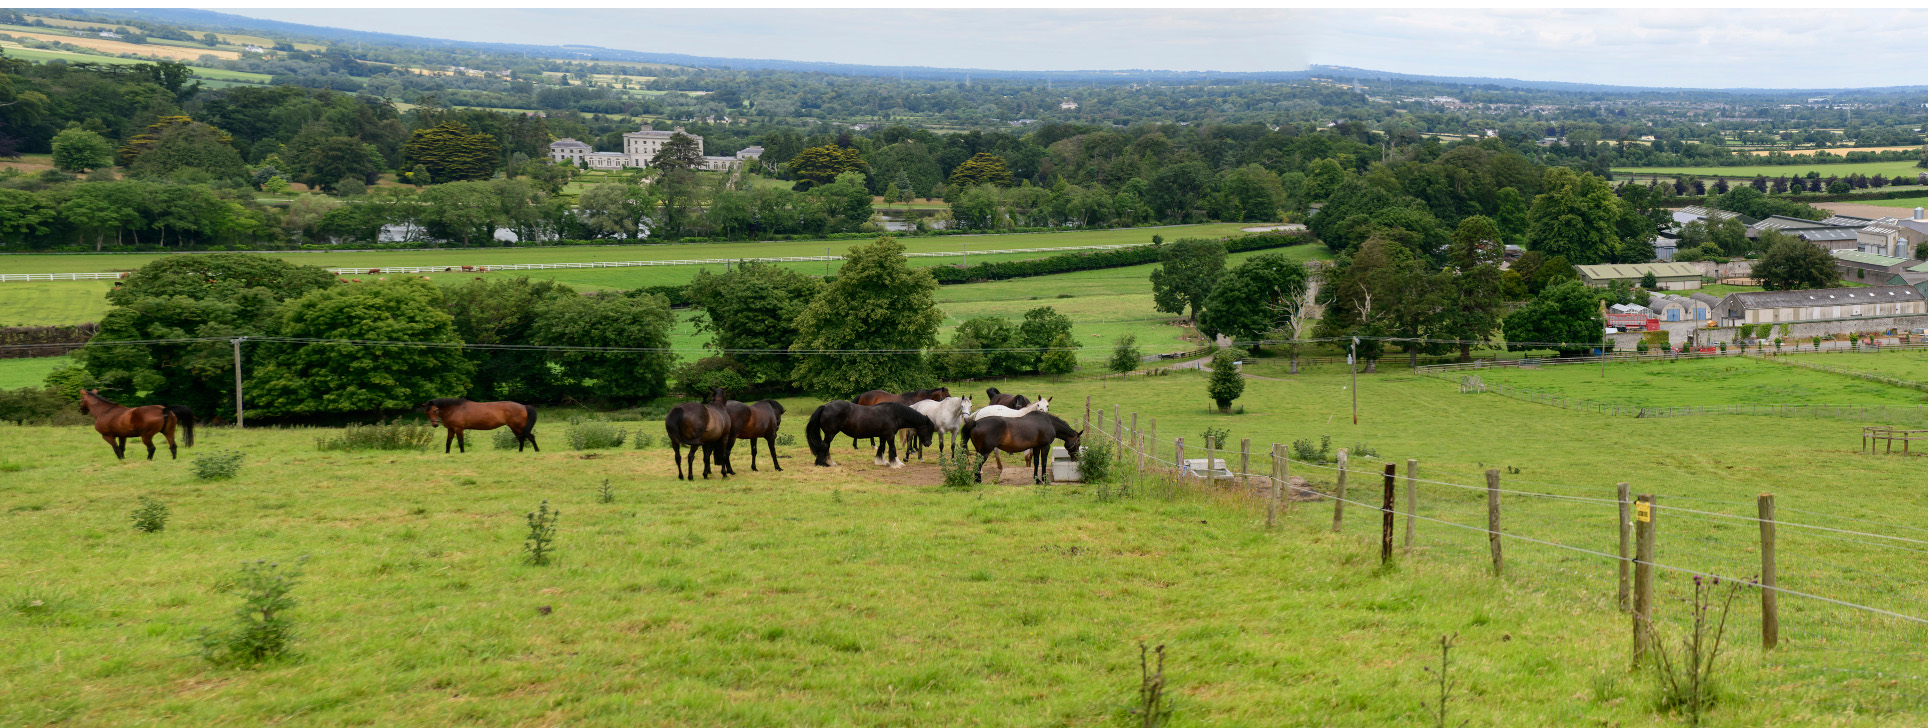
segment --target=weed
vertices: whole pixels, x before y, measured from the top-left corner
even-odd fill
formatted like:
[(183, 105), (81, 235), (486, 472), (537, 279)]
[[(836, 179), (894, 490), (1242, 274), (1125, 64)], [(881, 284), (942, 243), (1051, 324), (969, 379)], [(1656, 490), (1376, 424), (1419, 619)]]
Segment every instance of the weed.
[[(1172, 712), (1164, 697), (1165, 681), (1164, 670), (1164, 645), (1159, 645), (1150, 651), (1142, 641), (1139, 643), (1141, 655), (1141, 679), (1138, 706), (1132, 712), (1140, 717), (1139, 724), (1145, 728), (1154, 728), (1165, 725), (1170, 718)], [(1155, 672), (1149, 658), (1154, 652), (1156, 657)]]
[[(1439, 693), (1437, 705), (1430, 707), (1434, 715), (1436, 728), (1445, 728), (1448, 723), (1448, 704), (1451, 689), (1457, 682), (1450, 677), (1450, 651), (1455, 645), (1457, 633), (1450, 635), (1442, 635), (1438, 641), (1440, 648), (1440, 663), (1437, 671), (1430, 667), (1422, 668), (1427, 672), (1436, 676)], [(1422, 702), (1422, 710), (1429, 709), (1429, 706)], [(1462, 727), (1471, 721), (1470, 720), (1461, 722)]]
[(1519, 468), (1514, 466), (1506, 466), (1506, 472), (1509, 474), (1519, 474), (1523, 471)]
[(794, 435), (786, 432), (778, 434), (775, 441), (777, 445), (786, 446), (793, 446), (796, 442)]
[(1692, 625), (1682, 637), (1679, 654), (1672, 653), (1651, 623), (1647, 625), (1654, 658), (1651, 663), (1658, 681), (1660, 707), (1665, 710), (1681, 710), (1686, 713), (1689, 725), (1700, 725), (1704, 713), (1715, 703), (1716, 662), (1723, 646), (1725, 622), (1741, 585), (1731, 582), (1710, 625), (1709, 609), (1714, 606), (1719, 579), (1694, 576), (1694, 594), (1687, 603), (1692, 611)]
[(1117, 475), (1114, 458), (1114, 448), (1111, 442), (1103, 438), (1097, 438), (1084, 446), (1079, 454), (1078, 465), (1082, 483), (1105, 484), (1115, 479)]
[(1223, 449), (1230, 433), (1228, 428), (1208, 426), (1201, 436), (1204, 443), (1204, 447), (1212, 449)]
[(132, 512), (131, 517), (135, 529), (147, 533), (155, 533), (164, 530), (169, 513), (167, 506), (158, 500), (143, 495), (140, 499), (141, 506)]
[(942, 487), (956, 489), (969, 489), (975, 486), (977, 480), (969, 464), (975, 459), (966, 452), (955, 455), (939, 456), (939, 463), (942, 476)]
[(511, 428), (503, 427), (494, 430), (491, 439), (493, 448), (497, 450), (512, 450), (517, 448), (520, 442)]
[(317, 449), (322, 451), (341, 450), (422, 450), (427, 448), (432, 438), (433, 428), (423, 423), (408, 423), (392, 422), (383, 424), (365, 425), (349, 425), (333, 437), (323, 436), (316, 439)]
[(615, 502), (615, 494), (610, 484), (609, 479), (604, 479), (600, 487), (597, 492), (597, 501), (600, 503), (608, 504)]
[(227, 589), (241, 593), (243, 602), (234, 614), (235, 624), (231, 630), (220, 632), (204, 628), (198, 641), (203, 657), (212, 663), (224, 665), (252, 665), (288, 656), (296, 638), (292, 620), (286, 614), (298, 604), (290, 595), (300, 574), (305, 557), (284, 572), (275, 564), (262, 560), (243, 564), (240, 572)]
[(1361, 441), (1354, 444), (1353, 449), (1349, 451), (1351, 455), (1359, 457), (1368, 457), (1375, 458), (1379, 457), (1379, 453), (1366, 442)]
[(245, 455), (237, 451), (215, 451), (196, 456), (192, 462), (190, 470), (196, 478), (203, 480), (226, 480), (237, 476)]
[(648, 429), (637, 430), (632, 440), (633, 448), (639, 450), (651, 448), (656, 443), (655, 436)]
[(540, 504), (538, 511), (528, 513), (526, 518), (529, 531), (525, 543), (528, 564), (540, 566), (550, 563), (560, 510), (551, 510), (545, 498)]
[(1319, 445), (1316, 449), (1308, 438), (1296, 440), (1292, 443), (1292, 459), (1314, 464), (1323, 464), (1335, 461), (1331, 445), (1331, 437), (1327, 435), (1322, 437)]
[(626, 441), (628, 433), (611, 423), (601, 420), (587, 420), (579, 418), (572, 418), (568, 433), (569, 444), (576, 450), (615, 448), (619, 447)]

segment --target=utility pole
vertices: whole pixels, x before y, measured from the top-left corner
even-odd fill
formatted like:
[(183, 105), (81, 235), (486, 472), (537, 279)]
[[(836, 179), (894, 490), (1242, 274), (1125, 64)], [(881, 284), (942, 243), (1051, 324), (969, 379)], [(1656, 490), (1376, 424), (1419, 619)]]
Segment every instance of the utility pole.
[(1351, 372), (1351, 381), (1353, 420), (1353, 424), (1358, 424), (1358, 398), (1357, 373), (1356, 352), (1358, 341), (1358, 337), (1353, 337), (1348, 357), (1348, 361)]
[(238, 429), (245, 429), (243, 398), (243, 381), (241, 351), (241, 344), (246, 337), (231, 339), (234, 357), (236, 424)]

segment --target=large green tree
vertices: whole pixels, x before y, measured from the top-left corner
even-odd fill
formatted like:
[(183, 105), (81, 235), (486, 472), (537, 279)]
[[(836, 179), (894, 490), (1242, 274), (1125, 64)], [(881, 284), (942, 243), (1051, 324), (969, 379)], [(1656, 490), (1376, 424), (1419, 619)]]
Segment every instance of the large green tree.
[(660, 396), (668, 392), (668, 375), (676, 359), (668, 334), (675, 323), (666, 300), (656, 295), (627, 296), (605, 294), (552, 298), (537, 307), (530, 337), (533, 343), (546, 346), (634, 348), (657, 351), (631, 352), (558, 351), (549, 354), (558, 393), (571, 399), (635, 402)]
[(1496, 222), (1484, 216), (1473, 216), (1462, 220), (1449, 247), (1448, 256), (1450, 267), (1444, 288), (1447, 300), (1435, 329), (1438, 338), (1458, 340), (1461, 361), (1470, 361), (1473, 343), (1490, 341), (1498, 332), (1505, 309), (1500, 263), (1503, 257), (1505, 235)]
[(238, 181), (248, 179), (248, 171), (239, 153), (231, 144), (232, 136), (198, 121), (169, 126), (158, 134), (153, 144), (132, 161), (128, 171), (133, 176), (163, 178), (175, 177), (188, 170), (196, 170), (215, 180)]
[(72, 127), (62, 131), (52, 139), (52, 162), (57, 169), (72, 172), (80, 172), (113, 164), (113, 146), (104, 138), (95, 132), (78, 127)]
[(1183, 238), (1161, 246), (1159, 253), (1161, 266), (1150, 273), (1155, 310), (1176, 315), (1190, 314), (1195, 321), (1223, 272), (1227, 252), (1222, 240), (1204, 238)]
[(798, 322), (803, 312), (824, 288), (821, 280), (769, 263), (745, 262), (722, 275), (700, 270), (689, 287), (690, 296), (704, 314), (697, 321), (698, 330), (714, 335), (708, 345), (742, 366), (751, 384), (789, 382), (797, 359), (785, 353), (799, 337)]
[(551, 395), (550, 383), (552, 378), (547, 355), (541, 351), (487, 348), (502, 345), (518, 345), (534, 343), (531, 334), (537, 311), (542, 305), (557, 299), (579, 297), (575, 290), (566, 285), (547, 279), (479, 277), (445, 290), (444, 303), (457, 334), (464, 343), (478, 346), (464, 349), (465, 356), (474, 364), (471, 392), (478, 398), (520, 400), (548, 399)]
[(679, 131), (673, 133), (650, 161), (650, 166), (668, 172), (687, 172), (695, 169), (703, 163), (702, 149), (696, 139)]
[(841, 147), (832, 144), (802, 149), (785, 167), (791, 176), (803, 182), (798, 189), (806, 189), (810, 186), (831, 183), (840, 175), (849, 172), (868, 172), (869, 168), (858, 149)]
[(1224, 274), (1208, 296), (1198, 322), (1199, 331), (1209, 337), (1222, 333), (1236, 340), (1252, 341), (1264, 338), (1267, 333), (1279, 328), (1298, 304), (1308, 284), (1309, 275), (1305, 265), (1277, 253), (1264, 253), (1248, 259)]
[(498, 140), (490, 134), (472, 131), (468, 125), (457, 121), (447, 121), (432, 127), (414, 130), (402, 148), (409, 163), (425, 166), (435, 184), (464, 180), (485, 180), (493, 176), (500, 161), (501, 150)]
[(1222, 414), (1230, 414), (1232, 402), (1242, 395), (1246, 383), (1234, 363), (1240, 359), (1238, 353), (1231, 349), (1222, 349), (1215, 353), (1212, 362), (1212, 371), (1207, 381), (1207, 392)]
[(1011, 184), (1012, 176), (1003, 157), (987, 152), (980, 152), (972, 156), (954, 169), (948, 181), (951, 186), (971, 187), (988, 184), (1001, 186)]
[(308, 153), (302, 166), (299, 181), (312, 187), (332, 193), (337, 191), (337, 185), (345, 178), (359, 179), (366, 185), (377, 181), (380, 170), (380, 157), (372, 153), (367, 145), (352, 137), (338, 136), (328, 138), (315, 145)]
[(1564, 282), (1544, 290), (1536, 297), (1507, 316), (1504, 321), (1504, 333), (1513, 350), (1554, 349), (1564, 356), (1584, 355), (1597, 342), (1603, 341), (1605, 324), (1599, 310), (1598, 298), (1593, 290), (1578, 280)]
[(1049, 350), (1056, 347), (1061, 338), (1072, 348), (1078, 347), (1073, 338), (1073, 323), (1070, 317), (1057, 311), (1052, 306), (1032, 308), (1026, 312), (1017, 329), (1017, 338), (1019, 345), (1025, 348), (1022, 365), (1025, 370), (1044, 373), (1042, 359)]
[[(469, 390), (472, 367), (459, 346), (420, 346), (321, 343), (273, 342), (260, 344), (259, 366), (248, 386), (250, 407), (269, 415), (298, 415), (371, 413), (382, 416), (409, 410), (432, 398), (462, 396)], [(282, 337), (327, 340), (461, 344), (439, 286), (417, 277), (400, 277), (378, 282), (336, 286), (312, 292), (285, 304), (275, 317), (275, 333)]]
[(1752, 268), (1752, 274), (1768, 290), (1793, 290), (1831, 287), (1839, 283), (1839, 272), (1834, 258), (1820, 247), (1775, 231), (1769, 231), (1761, 235), (1766, 250)]
[(1583, 265), (1615, 262), (1620, 245), (1619, 223), (1624, 211), (1622, 201), (1613, 194), (1600, 177), (1557, 166), (1546, 173), (1545, 192), (1535, 197), (1528, 215), (1528, 237), (1531, 247), (1549, 257), (1563, 256), (1576, 265)]
[(903, 245), (892, 237), (883, 237), (870, 244), (853, 245), (835, 279), (803, 312), (798, 320), (798, 338), (792, 349), (801, 355), (795, 377), (798, 385), (816, 395), (844, 397), (875, 388), (899, 391), (926, 386), (933, 380), (922, 350), (936, 344), (936, 332), (943, 316), (933, 300), (937, 284), (927, 271), (908, 267)]

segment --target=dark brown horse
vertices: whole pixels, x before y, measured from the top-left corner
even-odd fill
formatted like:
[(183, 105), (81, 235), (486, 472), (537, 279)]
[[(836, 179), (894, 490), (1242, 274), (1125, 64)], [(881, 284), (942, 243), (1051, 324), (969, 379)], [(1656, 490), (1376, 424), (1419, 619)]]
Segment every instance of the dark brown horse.
[[(986, 459), (995, 452), (1028, 453), (1033, 471), (1034, 484), (1049, 484), (1051, 474), (1051, 451), (1054, 440), (1063, 440), (1070, 457), (1076, 461), (1083, 431), (1073, 429), (1062, 419), (1044, 412), (1034, 412), (1021, 417), (990, 417), (966, 423), (962, 434), (979, 454), (974, 471), (976, 481), (981, 483), (981, 470)], [(999, 482), (1002, 469), (1000, 465)]]
[(97, 390), (83, 390), (80, 412), (94, 417), (96, 430), (114, 451), (118, 459), (124, 459), (127, 437), (139, 437), (146, 446), (149, 460), (153, 460), (156, 450), (152, 437), (161, 433), (167, 440), (171, 459), (179, 459), (174, 436), (177, 425), (184, 432), (184, 445), (192, 447), (194, 443), (194, 420), (192, 412), (184, 406), (172, 405), (151, 405), (129, 408), (104, 399)]
[(449, 453), (451, 443), (466, 453), (465, 432), (469, 430), (491, 430), (507, 426), (516, 437), (518, 452), (522, 451), (524, 444), (540, 453), (533, 431), (537, 418), (536, 410), (531, 406), (509, 401), (475, 402), (460, 398), (438, 398), (422, 405), (431, 426), (445, 427), (448, 431), (445, 443), (445, 453)]
[(986, 406), (999, 405), (1014, 408), (1021, 408), (1028, 405), (1033, 401), (1021, 395), (1001, 393), (997, 388), (987, 388), (986, 393), (989, 399)]
[[(919, 390), (895, 394), (885, 390), (872, 390), (861, 393), (853, 401), (854, 405), (871, 406), (888, 402), (896, 402), (909, 406), (921, 401), (941, 401), (951, 396), (947, 387)], [(858, 438), (853, 437), (853, 449), (859, 447)]]
[(781, 418), (785, 411), (778, 401), (765, 399), (751, 404), (728, 400), (725, 405), (735, 431), (733, 436), (739, 440), (748, 439), (752, 454), (752, 470), (756, 472), (757, 441), (760, 437), (767, 442), (773, 466), (777, 471), (782, 471), (775, 448), (775, 440), (781, 424)]
[[(845, 434), (853, 437), (882, 438), (875, 452), (875, 464), (901, 467), (894, 435), (901, 430), (911, 429), (919, 446), (929, 446), (936, 427), (928, 417), (899, 402), (887, 402), (871, 406), (857, 405), (848, 401), (838, 400), (826, 403), (812, 412), (805, 429), (807, 443), (818, 466), (835, 466), (829, 455), (830, 444), (836, 435)], [(890, 457), (884, 458), (887, 447)]]
[(694, 461), (700, 447), (704, 457), (703, 478), (710, 477), (712, 462), (721, 466), (721, 476), (726, 479), (731, 471), (728, 458), (735, 441), (735, 432), (728, 409), (723, 405), (700, 403), (683, 403), (671, 410), (665, 420), (666, 431), (677, 462), (679, 480), (684, 479), (685, 463), (681, 447), (689, 447), (687, 480), (695, 480)]

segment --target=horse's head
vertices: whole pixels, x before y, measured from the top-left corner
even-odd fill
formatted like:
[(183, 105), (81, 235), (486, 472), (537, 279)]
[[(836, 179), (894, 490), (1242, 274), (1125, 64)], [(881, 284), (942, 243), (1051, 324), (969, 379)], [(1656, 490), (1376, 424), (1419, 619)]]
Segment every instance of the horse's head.
[(1081, 448), (1081, 442), (1084, 431), (1080, 430), (1064, 438), (1066, 451), (1071, 459), (1077, 460), (1079, 451)]
[(100, 396), (98, 388), (91, 390), (81, 389), (81, 401), (79, 407), (80, 414), (87, 415), (92, 415), (91, 406), (97, 404), (109, 404), (107, 400)]
[(442, 409), (433, 401), (422, 404), (421, 408), (425, 413), (431, 427), (437, 427), (441, 426)]
[(1034, 401), (1037, 407), (1036, 411), (1043, 412), (1049, 412), (1050, 397), (1041, 396)]
[(960, 414), (968, 415), (972, 412), (973, 408), (972, 398), (968, 397), (960, 398)]
[(728, 400), (726, 389), (719, 386), (712, 389), (711, 404), (720, 405), (726, 404)]
[(950, 398), (951, 396), (950, 390), (946, 387), (938, 387), (932, 391), (939, 402)]

